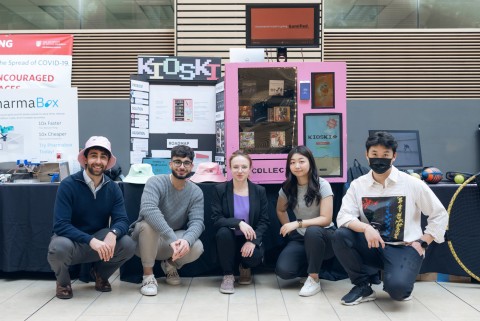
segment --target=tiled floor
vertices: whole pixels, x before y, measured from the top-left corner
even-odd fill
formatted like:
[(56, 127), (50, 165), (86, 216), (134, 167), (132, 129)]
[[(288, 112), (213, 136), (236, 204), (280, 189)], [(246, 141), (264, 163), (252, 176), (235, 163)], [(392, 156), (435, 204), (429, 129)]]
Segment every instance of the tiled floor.
[(417, 321), (440, 320), (480, 320), (480, 284), (423, 282), (416, 282), (413, 300), (405, 302), (394, 302), (381, 290), (381, 286), (375, 286), (378, 298), (374, 301), (350, 307), (342, 306), (339, 302), (340, 298), (350, 290), (351, 286), (348, 280), (334, 282), (322, 280), (322, 292), (312, 297), (303, 297), (297, 296), (301, 286), (298, 280), (284, 281), (270, 273), (255, 275), (253, 284), (249, 286), (236, 286), (236, 293), (232, 295), (221, 294), (218, 290), (222, 277), (183, 278), (180, 286), (166, 286), (164, 279), (159, 279), (159, 294), (154, 297), (144, 297), (139, 292), (139, 285), (120, 281), (117, 273), (111, 278), (113, 290), (111, 293), (98, 293), (93, 288), (93, 283), (88, 284), (78, 281), (73, 283), (74, 298), (70, 300), (60, 300), (54, 297), (55, 280), (22, 280), (0, 279), (0, 320), (8, 321), (23, 320), (35, 321), (74, 320), (82, 321), (159, 320), (163, 321), (178, 320), (239, 321), (268, 320), (276, 321), (291, 320), (305, 321), (312, 320), (369, 320), (413, 320)]

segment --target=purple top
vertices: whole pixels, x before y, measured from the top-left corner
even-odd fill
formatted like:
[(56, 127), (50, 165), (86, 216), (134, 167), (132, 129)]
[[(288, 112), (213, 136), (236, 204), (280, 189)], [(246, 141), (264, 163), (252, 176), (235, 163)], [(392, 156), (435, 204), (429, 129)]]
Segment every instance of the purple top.
[[(242, 220), (249, 224), (249, 196), (242, 196), (235, 194), (234, 195), (234, 217)], [(236, 230), (236, 235), (243, 235), (242, 231), (240, 230)]]

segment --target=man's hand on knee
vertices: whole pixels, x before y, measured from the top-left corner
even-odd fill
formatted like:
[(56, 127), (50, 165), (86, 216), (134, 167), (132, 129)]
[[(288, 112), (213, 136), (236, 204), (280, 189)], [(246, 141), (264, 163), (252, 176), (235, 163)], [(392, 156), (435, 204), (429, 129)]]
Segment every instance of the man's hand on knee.
[(90, 242), (89, 244), (92, 249), (98, 253), (101, 260), (108, 261), (113, 257), (114, 247), (112, 249), (111, 245), (110, 245), (103, 241), (93, 238)]
[(174, 251), (173, 255), (172, 256), (172, 261), (174, 261), (181, 258), (187, 254), (190, 250), (190, 248), (189, 244), (186, 240), (182, 239), (179, 239), (174, 242), (171, 245)]

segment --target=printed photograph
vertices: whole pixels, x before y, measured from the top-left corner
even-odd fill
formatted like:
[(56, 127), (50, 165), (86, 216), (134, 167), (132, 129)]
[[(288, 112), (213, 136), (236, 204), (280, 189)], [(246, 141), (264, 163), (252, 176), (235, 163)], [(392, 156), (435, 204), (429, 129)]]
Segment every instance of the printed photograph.
[(240, 143), (239, 141), (240, 148), (254, 148), (255, 146), (254, 136), (254, 132), (240, 132)]
[(252, 106), (245, 105), (243, 106), (239, 106), (239, 121), (251, 121), (252, 111)]
[(285, 131), (273, 131), (271, 132), (270, 133), (270, 147), (274, 148), (281, 147), (285, 147)]
[(175, 121), (192, 122), (193, 120), (193, 100), (191, 99), (173, 99), (173, 120)]
[(313, 95), (312, 104), (312, 108), (316, 109), (329, 108), (335, 108), (335, 99), (334, 84), (334, 75), (333, 71), (328, 73), (312, 73), (312, 91)]
[(289, 122), (290, 120), (290, 107), (286, 106), (278, 106), (274, 107), (274, 121), (277, 122)]
[(285, 82), (284, 80), (270, 80), (269, 83), (269, 95), (272, 96), (283, 96), (284, 92)]

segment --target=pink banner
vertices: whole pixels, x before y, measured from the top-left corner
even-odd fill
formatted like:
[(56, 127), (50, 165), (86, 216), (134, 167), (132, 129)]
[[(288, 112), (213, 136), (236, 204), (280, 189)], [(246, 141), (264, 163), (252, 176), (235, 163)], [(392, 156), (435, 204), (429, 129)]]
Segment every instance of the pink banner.
[(72, 61), (73, 35), (59, 34), (15, 34), (13, 35), (0, 35), (0, 89), (46, 88), (71, 88), (71, 83)]
[(0, 55), (72, 55), (73, 43), (73, 35), (59, 34), (13, 34), (11, 35), (0, 35)]

